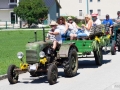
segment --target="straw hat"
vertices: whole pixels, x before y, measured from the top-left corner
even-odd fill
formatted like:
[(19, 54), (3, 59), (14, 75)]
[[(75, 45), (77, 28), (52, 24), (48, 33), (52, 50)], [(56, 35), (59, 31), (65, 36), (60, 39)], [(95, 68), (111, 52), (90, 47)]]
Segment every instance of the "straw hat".
[(51, 21), (50, 26), (55, 25), (57, 26), (58, 24), (57, 25), (56, 21)]
[(72, 17), (68, 17), (67, 20), (73, 19), (72, 18)]
[(92, 13), (92, 16), (98, 16), (98, 14), (96, 13)]

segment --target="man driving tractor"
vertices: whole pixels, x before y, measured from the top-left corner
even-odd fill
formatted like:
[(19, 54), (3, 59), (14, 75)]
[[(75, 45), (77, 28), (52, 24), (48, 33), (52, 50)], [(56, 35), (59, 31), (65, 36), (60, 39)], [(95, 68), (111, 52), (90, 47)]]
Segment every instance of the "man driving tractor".
[(61, 32), (58, 28), (57, 30), (57, 25), (58, 25), (55, 21), (51, 21), (50, 26), (51, 26), (51, 30), (49, 32), (47, 36), (47, 39), (49, 39), (53, 41), (52, 52), (54, 52), (58, 44), (62, 44)]
[(107, 18), (103, 20), (102, 24), (104, 24), (106, 28), (106, 29), (109, 33), (111, 36), (112, 34), (113, 22), (111, 18), (110, 20), (110, 17), (107, 13), (106, 17)]

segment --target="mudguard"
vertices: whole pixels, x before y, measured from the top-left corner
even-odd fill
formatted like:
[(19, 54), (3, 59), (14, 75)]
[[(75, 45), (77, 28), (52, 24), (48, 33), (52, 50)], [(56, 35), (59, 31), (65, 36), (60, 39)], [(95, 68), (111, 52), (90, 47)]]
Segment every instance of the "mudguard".
[(69, 43), (65, 44), (62, 44), (58, 52), (57, 57), (62, 58), (67, 58), (69, 53), (69, 51), (71, 48), (75, 48), (78, 52), (77, 46), (76, 48), (75, 43)]

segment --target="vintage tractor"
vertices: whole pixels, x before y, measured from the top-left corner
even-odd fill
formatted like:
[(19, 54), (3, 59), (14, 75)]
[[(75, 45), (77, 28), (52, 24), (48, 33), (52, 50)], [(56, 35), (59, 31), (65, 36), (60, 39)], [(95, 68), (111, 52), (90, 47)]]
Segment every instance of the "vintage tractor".
[(118, 24), (114, 24), (113, 29), (113, 34), (112, 39), (118, 48), (118, 51), (120, 51), (120, 23), (116, 23)]
[[(57, 67), (59, 66), (63, 66), (65, 75), (69, 77), (72, 77), (76, 75), (77, 74), (78, 66), (78, 58), (77, 53), (78, 49), (77, 48), (73, 42), (65, 43), (62, 44), (57, 46), (57, 48), (54, 53), (52, 52), (51, 51), (52, 41), (46, 40), (45, 39), (45, 31), (43, 26), (43, 41), (37, 41), (37, 38), (36, 38), (34, 42), (28, 42), (26, 45), (26, 62), (27, 63), (23, 62), (23, 56), (24, 56), (22, 52), (18, 52), (17, 56), (19, 57), (17, 58), (21, 60), (20, 67), (18, 67), (15, 65), (10, 65), (8, 68), (7, 74), (8, 76), (8, 82), (9, 80), (10, 84), (14, 84), (18, 82), (19, 74), (24, 72), (29, 72), (31, 76), (38, 76), (42, 75), (47, 74), (47, 79), (50, 85), (55, 84), (57, 80), (58, 75), (58, 71)], [(99, 59), (97, 55), (98, 55), (99, 52), (95, 52), (97, 60), (98, 59)], [(35, 31), (35, 37), (38, 37), (37, 36), (37, 34)]]

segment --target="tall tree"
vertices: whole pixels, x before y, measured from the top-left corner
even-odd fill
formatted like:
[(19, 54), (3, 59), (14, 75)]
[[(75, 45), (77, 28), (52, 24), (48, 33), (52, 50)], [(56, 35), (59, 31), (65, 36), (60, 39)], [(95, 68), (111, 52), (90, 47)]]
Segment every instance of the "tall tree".
[(15, 14), (19, 16), (17, 17), (19, 17), (23, 20), (27, 21), (27, 22), (30, 26), (31, 24), (36, 22), (39, 18), (43, 18), (47, 17), (48, 11), (48, 9), (45, 5), (44, 0), (20, 0), (19, 5), (16, 7), (14, 9)]

